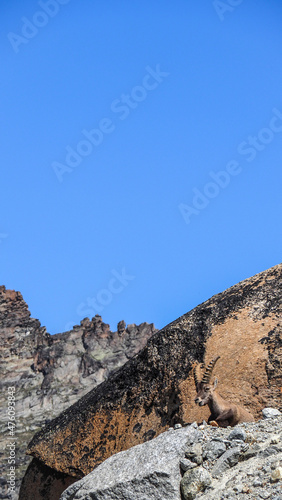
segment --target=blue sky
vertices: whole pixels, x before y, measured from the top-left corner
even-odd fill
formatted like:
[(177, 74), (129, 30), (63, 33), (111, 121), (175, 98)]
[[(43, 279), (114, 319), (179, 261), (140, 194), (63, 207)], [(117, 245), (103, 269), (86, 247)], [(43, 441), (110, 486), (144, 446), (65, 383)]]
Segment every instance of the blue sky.
[(123, 319), (128, 323), (154, 322), (159, 329), (215, 294), (242, 280), (281, 262), (282, 101), (281, 2), (277, 0), (180, 1), (163, 1), (29, 0), (2, 0), (1, 5), (1, 202), (0, 235), (1, 285), (21, 291), (32, 314), (53, 334), (70, 328), (84, 317), (99, 314), (114, 330), (118, 321)]

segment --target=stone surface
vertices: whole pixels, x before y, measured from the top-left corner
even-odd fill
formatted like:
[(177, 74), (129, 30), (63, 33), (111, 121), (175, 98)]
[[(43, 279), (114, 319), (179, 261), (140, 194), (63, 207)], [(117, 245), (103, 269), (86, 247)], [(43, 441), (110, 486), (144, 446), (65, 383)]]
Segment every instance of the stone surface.
[(282, 480), (282, 467), (277, 467), (271, 474), (271, 482), (275, 482), (280, 481)]
[[(51, 422), (40, 432), (35, 435), (28, 448), (28, 453), (51, 468), (77, 478), (89, 473), (93, 468), (115, 453), (151, 439), (176, 423), (183, 424), (208, 418), (209, 412), (206, 407), (200, 408), (194, 404), (195, 390), (192, 372), (193, 362), (209, 361), (217, 355), (221, 356), (216, 366), (215, 373), (219, 380), (219, 390), (222, 396), (244, 406), (259, 419), (263, 407), (270, 406), (281, 408), (281, 390), (282, 382), (281, 359), (282, 348), (281, 331), (281, 300), (282, 268), (281, 264), (240, 283), (208, 300), (161, 330), (150, 339), (145, 348), (118, 371)], [(28, 485), (21, 499), (28, 498)]]
[[(212, 482), (205, 491), (197, 495), (196, 500), (222, 500), (226, 499), (255, 500), (262, 498), (269, 498), (273, 500), (282, 500), (282, 477), (281, 473), (282, 453), (282, 443), (279, 439), (279, 445), (274, 447), (271, 454), (265, 453), (274, 439), (282, 435), (282, 415), (275, 418), (261, 420), (255, 423), (245, 423), (238, 426), (237, 430), (242, 429), (246, 434), (246, 443), (239, 439), (240, 447), (233, 447), (235, 440), (229, 440), (229, 433), (228, 429), (209, 427), (199, 428), (198, 442), (202, 445), (203, 453), (203, 462), (202, 467), (212, 475)], [(210, 442), (215, 440), (219, 442), (226, 442), (230, 458), (236, 448), (235, 460), (227, 460), (226, 467), (220, 468), (224, 455), (217, 459), (207, 460), (207, 451), (210, 447)], [(248, 446), (249, 437), (251, 437), (253, 451), (247, 457), (243, 447)], [(217, 469), (216, 478), (212, 472)]]
[(246, 433), (242, 427), (236, 426), (230, 433), (228, 436), (228, 439), (231, 440), (240, 440), (245, 441), (247, 436)]
[(198, 465), (200, 465), (202, 462), (203, 461), (202, 456), (202, 447), (200, 443), (194, 443), (185, 453), (185, 457)]
[(184, 458), (180, 460), (180, 466), (182, 471), (185, 472), (189, 469), (195, 468), (197, 465), (196, 463), (186, 458)]
[(61, 496), (61, 500), (82, 500), (88, 498), (99, 500), (111, 500), (115, 499), (130, 500), (136, 499), (149, 500), (181, 500), (180, 493), (180, 482), (181, 478), (179, 464), (180, 459), (184, 453), (187, 435), (195, 436), (194, 429), (187, 427), (180, 429), (167, 431), (151, 441), (136, 446), (125, 452), (121, 452), (110, 457), (87, 476), (68, 488)]
[(212, 479), (210, 474), (205, 468), (201, 467), (197, 467), (197, 468), (187, 471), (184, 475), (181, 481), (181, 490), (184, 500), (193, 500), (196, 496), (199, 493), (206, 490), (207, 487), (211, 485)]
[(212, 470), (212, 473), (213, 477), (217, 477), (224, 473), (224, 472), (238, 463), (240, 454), (240, 449), (239, 447), (235, 447), (228, 450), (221, 455), (219, 460), (216, 463)]
[(225, 453), (226, 449), (226, 444), (222, 441), (215, 440), (211, 440), (205, 448), (205, 453), (204, 455), (205, 459), (209, 460), (213, 460), (219, 457)]
[(274, 408), (265, 408), (262, 410), (262, 414), (264, 418), (272, 418), (277, 416), (281, 414), (281, 413), (278, 409)]
[[(242, 500), (257, 500), (261, 498), (269, 498), (273, 500), (281, 500), (282, 490), (282, 470), (281, 466), (282, 452), (282, 446), (276, 449), (275, 454), (267, 458), (263, 457), (260, 451), (266, 450), (274, 437), (282, 436), (282, 415), (280, 417), (254, 423), (241, 424), (236, 428), (245, 432), (247, 436), (260, 443), (255, 454), (243, 459), (243, 448), (246, 444), (241, 439), (241, 450), (239, 447), (239, 461), (235, 460), (230, 462), (227, 469), (222, 471), (216, 478), (212, 476), (212, 471), (216, 464), (220, 462), (221, 458), (208, 459), (207, 452), (211, 447), (210, 443), (226, 443), (228, 450), (232, 450), (234, 441), (228, 439), (230, 430), (208, 426), (199, 426), (198, 430), (191, 426), (175, 431), (171, 430), (143, 445), (139, 445), (126, 452), (121, 452), (109, 459), (83, 479), (70, 487), (63, 494), (60, 500), (71, 500), (86, 499), (99, 500), (106, 499), (117, 500), (128, 499), (149, 500), (156, 498), (174, 500), (179, 500), (180, 488), (183, 492), (182, 499), (211, 500), (237, 499)], [(177, 453), (175, 449), (176, 441), (180, 446), (183, 454), (179, 464), (185, 463), (187, 441), (192, 450), (193, 444), (200, 445), (197, 451), (202, 453), (202, 463), (200, 467), (194, 464), (194, 470), (182, 475), (182, 480), (177, 468), (176, 476), (179, 483), (179, 489), (174, 493), (169, 484), (167, 492), (163, 490), (163, 485), (168, 475), (159, 476), (155, 483), (150, 478), (156, 470), (167, 467), (167, 458), (175, 460)], [(119, 488), (116, 480), (118, 476), (121, 480)], [(139, 481), (142, 486), (134, 489)], [(116, 467), (111, 466), (113, 460)]]
[[(118, 323), (118, 332), (111, 332), (108, 325), (103, 322), (101, 316), (96, 316), (90, 320), (86, 318), (70, 331), (51, 336), (37, 319), (33, 319), (21, 294), (0, 286), (0, 417), (1, 447), (0, 484), (0, 498), (7, 498), (7, 467), (9, 436), (7, 425), (8, 388), (14, 388), (15, 406), (16, 477), (17, 487), (14, 497), (16, 500), (20, 482), (30, 460), (25, 454), (27, 445), (36, 431), (40, 429), (47, 421), (52, 419), (95, 386), (103, 381), (116, 369), (124, 364), (141, 349), (156, 330), (153, 325), (146, 324), (125, 326), (124, 321)], [(44, 469), (41, 476), (44, 477), (48, 469)], [(57, 478), (59, 473), (52, 476)]]

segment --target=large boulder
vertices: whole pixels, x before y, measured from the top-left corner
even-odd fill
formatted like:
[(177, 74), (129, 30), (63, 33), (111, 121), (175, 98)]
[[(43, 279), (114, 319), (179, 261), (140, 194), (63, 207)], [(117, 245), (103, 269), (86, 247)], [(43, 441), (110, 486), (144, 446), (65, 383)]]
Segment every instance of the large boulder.
[(179, 463), (184, 454), (187, 444), (187, 440), (194, 441), (200, 433), (190, 425), (189, 427), (167, 431), (151, 441), (138, 445), (127, 451), (118, 453), (109, 458), (87, 476), (69, 487), (59, 500), (82, 500), (88, 497), (103, 500), (121, 499), (126, 500), (138, 499), (163, 500), (181, 500), (180, 491), (180, 485), (181, 475)]
[[(173, 322), (151, 337), (144, 349), (115, 373), (52, 421), (31, 440), (27, 453), (35, 457), (34, 466), (37, 470), (41, 463), (60, 473), (78, 479), (87, 474), (107, 458), (114, 454), (155, 437), (177, 422), (186, 423), (207, 419), (209, 414), (207, 407), (199, 408), (194, 404), (195, 390), (192, 372), (193, 361), (206, 362), (218, 355), (221, 357), (216, 366), (215, 373), (219, 380), (219, 391), (223, 397), (245, 406), (257, 418), (261, 416), (261, 409), (267, 406), (281, 407), (282, 374), (281, 369), (281, 302), (282, 266), (281, 264), (240, 283), (213, 297)], [(30, 479), (33, 475), (32, 463), (22, 485), (20, 500), (29, 499), (34, 488)], [(40, 493), (35, 492), (32, 498), (41, 499)], [(52, 497), (44, 496), (45, 500)]]

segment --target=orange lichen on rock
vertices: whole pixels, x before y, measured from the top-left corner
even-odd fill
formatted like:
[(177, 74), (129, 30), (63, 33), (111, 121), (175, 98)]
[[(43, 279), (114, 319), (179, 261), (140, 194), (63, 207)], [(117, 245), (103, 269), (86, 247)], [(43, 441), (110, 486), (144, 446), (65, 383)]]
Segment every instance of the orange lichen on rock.
[[(210, 410), (195, 405), (195, 387), (192, 372), (194, 362), (204, 363), (217, 356), (221, 356), (215, 371), (219, 381), (219, 392), (227, 399), (244, 406), (258, 418), (263, 407), (272, 406), (281, 407), (281, 313), (282, 309), (281, 298), (282, 264), (244, 281), (213, 297), (162, 329), (149, 340), (145, 348), (105, 381), (52, 421), (34, 437), (28, 448), (28, 453), (56, 471), (78, 478), (87, 473), (111, 455), (154, 437), (176, 423), (187, 423), (207, 419)], [(27, 490), (26, 486), (19, 499), (24, 500)]]

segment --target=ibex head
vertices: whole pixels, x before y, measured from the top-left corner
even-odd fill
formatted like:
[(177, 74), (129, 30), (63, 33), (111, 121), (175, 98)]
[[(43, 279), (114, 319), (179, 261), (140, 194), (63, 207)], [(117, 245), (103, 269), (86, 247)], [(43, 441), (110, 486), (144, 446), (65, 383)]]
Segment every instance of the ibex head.
[(199, 381), (199, 365), (196, 366), (194, 370), (194, 377), (197, 394), (195, 399), (195, 403), (200, 405), (198, 406), (203, 406), (209, 403), (213, 397), (213, 393), (217, 386), (217, 379), (215, 378), (213, 385), (210, 385), (210, 381), (213, 369), (216, 363), (220, 356), (215, 357), (208, 365), (205, 370), (204, 374), (201, 381)]

